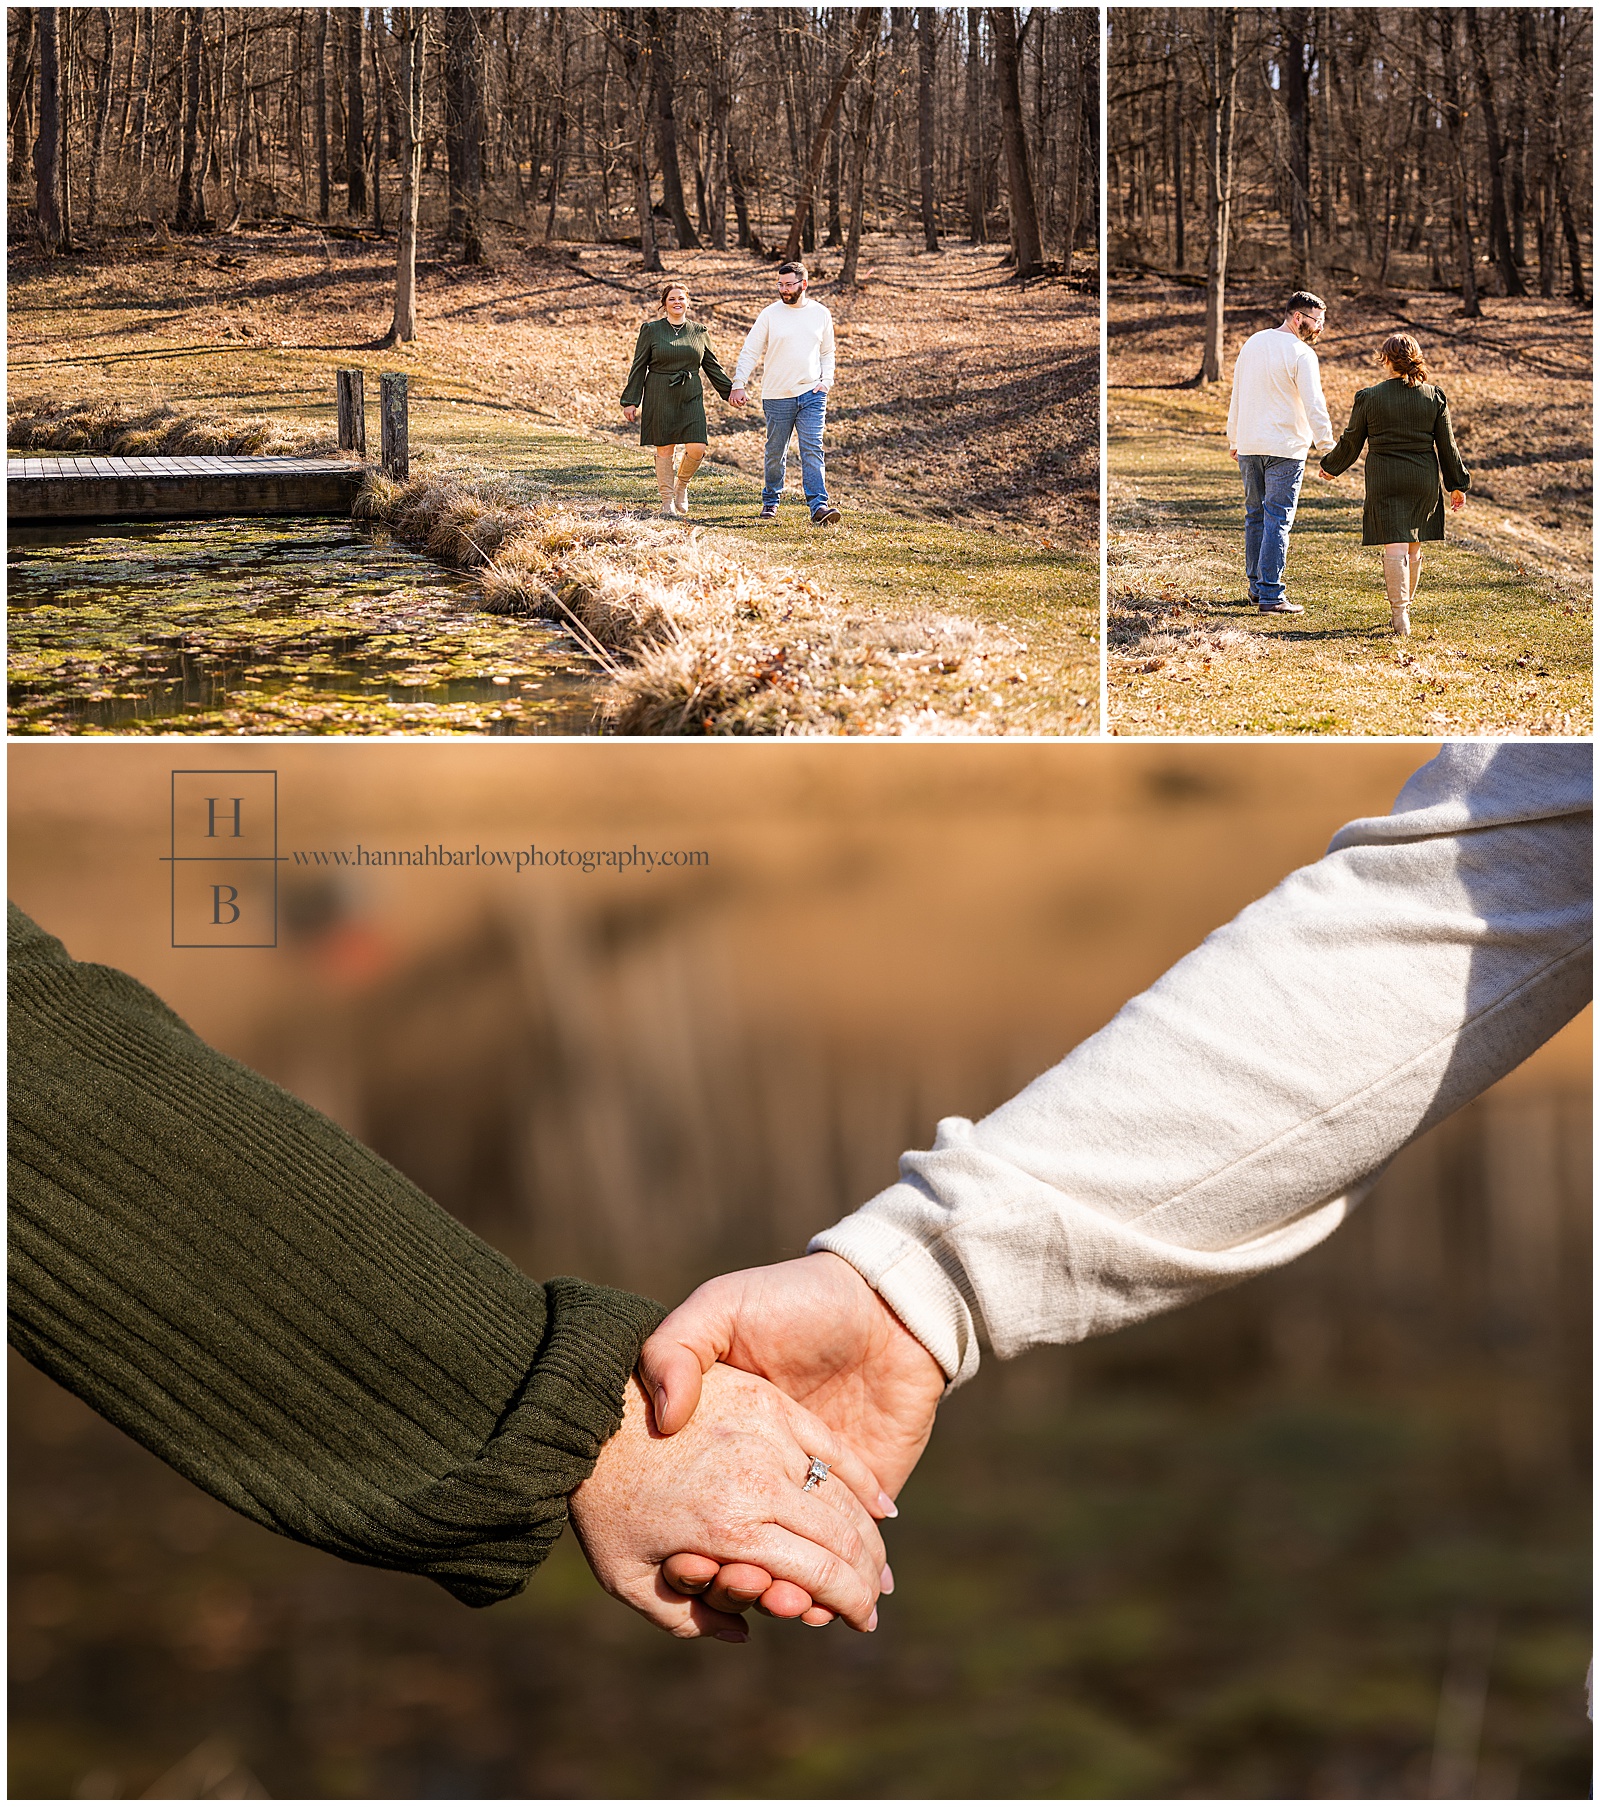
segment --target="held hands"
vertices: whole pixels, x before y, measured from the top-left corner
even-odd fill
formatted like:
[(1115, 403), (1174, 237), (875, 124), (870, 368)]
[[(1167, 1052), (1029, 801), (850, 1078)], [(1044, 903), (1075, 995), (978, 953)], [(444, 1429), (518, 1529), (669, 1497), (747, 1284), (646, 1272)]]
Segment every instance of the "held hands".
[(736, 387), (731, 390), (728, 400), (731, 405), (739, 410), (747, 406), (748, 396), (747, 391), (741, 387)]
[(1465, 499), (1465, 493), (1459, 490), (1450, 491), (1449, 501), (1452, 512), (1458, 512), (1464, 507)]
[(639, 410), (637, 406), (629, 405), (625, 405), (622, 409), (625, 418), (629, 423), (633, 423), (637, 422)]
[[(836, 1255), (821, 1253), (765, 1268), (748, 1270), (710, 1280), (667, 1317), (642, 1350), (638, 1371), (655, 1404), (657, 1425), (670, 1438), (694, 1419), (704, 1379), (719, 1360), (762, 1376), (813, 1413), (863, 1457), (888, 1493), (879, 1510), (892, 1515), (892, 1495), (900, 1490), (927, 1442), (945, 1385), (944, 1372), (854, 1268)], [(757, 1599), (764, 1610), (781, 1617), (803, 1616), (810, 1624), (827, 1623), (831, 1602), (806, 1594), (802, 1577), (793, 1574), (768, 1586), (770, 1574), (749, 1563), (723, 1567), (708, 1544), (685, 1540), (663, 1570), (667, 1583), (683, 1592), (696, 1592), (715, 1611), (737, 1614)]]
[[(654, 1412), (635, 1379), (628, 1381), (622, 1428), (603, 1446), (593, 1473), (570, 1497), (571, 1519), (592, 1568), (606, 1590), (673, 1635), (743, 1642), (748, 1632), (736, 1614), (677, 1592), (661, 1579), (661, 1564), (678, 1551), (703, 1552), (712, 1565), (755, 1565), (763, 1589), (772, 1575), (785, 1578), (777, 1584), (865, 1632), (875, 1628), (877, 1595), (890, 1581), (874, 1516), (891, 1509), (864, 1463), (828, 1427), (763, 1380), (727, 1367), (714, 1367), (702, 1377), (697, 1366), (695, 1378), (699, 1407), (692, 1425), (670, 1440), (657, 1429)], [(830, 1465), (832, 1473), (808, 1493), (802, 1489), (813, 1456)]]

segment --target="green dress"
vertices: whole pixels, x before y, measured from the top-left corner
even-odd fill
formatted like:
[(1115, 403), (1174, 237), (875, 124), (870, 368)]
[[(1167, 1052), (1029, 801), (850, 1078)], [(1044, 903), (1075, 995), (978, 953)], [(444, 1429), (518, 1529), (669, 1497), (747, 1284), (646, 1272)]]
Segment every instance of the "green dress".
[(13, 906), (8, 929), (9, 1336), (20, 1353), (202, 1488), (265, 1527), (356, 1562), (428, 1576), (470, 1606), (519, 1592), (566, 1524), (567, 1500), (621, 1421), (624, 1387), (645, 1338), (665, 1314), (652, 1301), (569, 1278), (536, 1283), (313, 1108), (203, 1043), (153, 993), (117, 970), (79, 962)]
[(1363, 545), (1384, 545), (1445, 539), (1445, 489), (1467, 491), (1471, 481), (1456, 444), (1444, 392), (1430, 384), (1409, 385), (1398, 376), (1356, 393), (1349, 423), (1337, 446), (1321, 461), (1321, 470), (1334, 477), (1352, 466), (1365, 442), (1367, 446), (1363, 519)]
[(646, 322), (640, 329), (633, 362), (621, 400), (623, 406), (640, 406), (640, 444), (656, 446), (707, 442), (707, 422), (703, 403), (702, 366), (713, 387), (726, 401), (733, 385), (710, 347), (706, 327), (689, 319), (676, 329), (664, 318)]

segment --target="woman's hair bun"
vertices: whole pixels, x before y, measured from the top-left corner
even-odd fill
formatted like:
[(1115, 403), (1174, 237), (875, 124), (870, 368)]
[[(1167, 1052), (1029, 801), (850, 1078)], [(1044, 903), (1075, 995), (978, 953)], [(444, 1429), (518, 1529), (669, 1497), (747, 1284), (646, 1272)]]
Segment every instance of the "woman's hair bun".
[(1385, 362), (1410, 386), (1416, 386), (1429, 380), (1429, 371), (1424, 361), (1419, 341), (1410, 334), (1391, 334), (1381, 346), (1380, 359)]

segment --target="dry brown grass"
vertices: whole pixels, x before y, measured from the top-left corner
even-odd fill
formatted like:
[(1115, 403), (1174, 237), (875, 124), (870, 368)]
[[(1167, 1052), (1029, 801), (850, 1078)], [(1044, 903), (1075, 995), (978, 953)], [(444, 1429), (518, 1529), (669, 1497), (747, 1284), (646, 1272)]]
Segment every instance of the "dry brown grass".
[(608, 669), (611, 682), (600, 707), (607, 727), (624, 734), (961, 736), (1027, 733), (1028, 648), (1003, 630), (928, 611), (892, 621), (852, 608), (817, 582), (781, 565), (736, 561), (719, 542), (692, 528), (598, 508), (511, 501), (501, 486), (422, 477), (403, 486), (374, 475), (357, 502), (357, 514), (452, 565), (478, 572), (487, 609), (563, 622)]
[(209, 455), (333, 455), (337, 449), (337, 435), (277, 418), (198, 415), (163, 403), (134, 412), (122, 400), (102, 399), (8, 404), (7, 447), (14, 451), (91, 452), (118, 456)]

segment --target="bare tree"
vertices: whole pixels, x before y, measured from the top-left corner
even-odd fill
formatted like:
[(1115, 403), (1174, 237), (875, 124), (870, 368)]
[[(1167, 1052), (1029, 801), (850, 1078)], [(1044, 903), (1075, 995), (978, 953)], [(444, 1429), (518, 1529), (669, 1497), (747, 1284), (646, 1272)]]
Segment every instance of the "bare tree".
[(183, 15), (182, 71), (183, 81), (182, 155), (174, 223), (179, 231), (202, 232), (210, 229), (204, 198), (204, 160), (198, 155), (203, 91), (204, 35), (204, 8), (185, 8)]
[(482, 49), (478, 10), (470, 7), (447, 7), (445, 11), (445, 101), (449, 207), (447, 231), (450, 241), (461, 246), (463, 261), (472, 265), (483, 261), (483, 248), (480, 225), (485, 127), (482, 85)]
[(1008, 8), (990, 8), (987, 13), (995, 49), (996, 83), (999, 93), (1009, 201), (1018, 280), (1028, 280), (1043, 274), (1043, 251), (1020, 93), (1018, 33), (1015, 11)]
[(382, 343), (385, 347), (413, 341), (417, 334), (416, 299), (416, 253), (422, 156), (423, 79), (426, 51), (426, 10), (418, 8), (396, 9), (394, 15), (399, 25), (400, 58), (397, 113), (400, 144), (400, 186), (398, 206), (398, 249), (393, 322)]
[(38, 131), (33, 156), (36, 185), (36, 226), (43, 248), (52, 253), (70, 250), (64, 196), (66, 110), (60, 64), (60, 8), (38, 8), (37, 31), (40, 85)]
[(936, 66), (936, 46), (933, 9), (918, 8), (917, 21), (919, 56), (919, 90), (918, 95), (920, 195), (925, 251), (939, 252), (935, 203), (935, 117), (934, 94)]
[(345, 9), (345, 164), (347, 187), (347, 216), (359, 219), (367, 210), (365, 132), (363, 82), (365, 55), (365, 26), (363, 9), (358, 6)]
[(1208, 43), (1201, 61), (1201, 84), (1206, 110), (1206, 159), (1208, 223), (1205, 324), (1199, 380), (1202, 386), (1221, 380), (1223, 367), (1225, 302), (1234, 174), (1234, 136), (1239, 44), (1239, 8), (1214, 9), (1208, 21)]
[(803, 233), (810, 219), (829, 134), (871, 29), (880, 20), (882, 8), (872, 7), (858, 10), (850, 43), (834, 81), (822, 118), (813, 135), (807, 169), (783, 254), (785, 260), (796, 260), (801, 254)]

